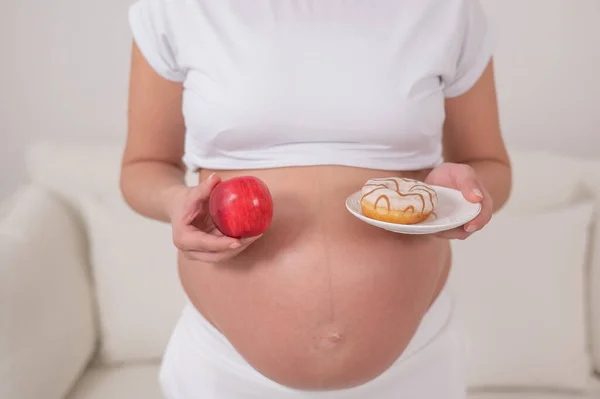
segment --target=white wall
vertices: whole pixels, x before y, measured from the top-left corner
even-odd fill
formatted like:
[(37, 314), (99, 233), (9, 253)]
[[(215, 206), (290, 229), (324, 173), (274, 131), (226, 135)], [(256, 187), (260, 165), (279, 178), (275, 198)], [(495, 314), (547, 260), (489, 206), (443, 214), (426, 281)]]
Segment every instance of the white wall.
[[(0, 2), (0, 200), (25, 178), (22, 156), (25, 145), (38, 138), (78, 137), (123, 139), (126, 125), (126, 102), (130, 41), (126, 12), (131, 1), (26, 0)], [(509, 145), (530, 146), (534, 145), (584, 156), (600, 156), (600, 23), (600, 0), (484, 0), (496, 30), (498, 79), (504, 133)]]
[(498, 75), (498, 85), (504, 134), (509, 144), (516, 145), (538, 146), (577, 155), (600, 156), (600, 36), (600, 0), (483, 0), (496, 31)]
[(38, 138), (61, 137), (107, 137), (118, 139), (124, 136), (126, 119), (126, 95), (128, 75), (130, 42), (126, 15), (127, 1), (112, 0), (94, 1), (64, 0), (0, 1), (0, 135), (0, 169), (1, 173), (0, 199), (24, 178), (22, 155), (25, 145)]

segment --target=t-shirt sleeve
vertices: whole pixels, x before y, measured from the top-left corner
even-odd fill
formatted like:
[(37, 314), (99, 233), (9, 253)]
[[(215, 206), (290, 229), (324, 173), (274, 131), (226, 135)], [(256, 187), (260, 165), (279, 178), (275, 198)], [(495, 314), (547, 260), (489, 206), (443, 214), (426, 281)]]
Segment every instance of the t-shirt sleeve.
[(446, 82), (444, 90), (446, 97), (456, 97), (468, 91), (479, 79), (489, 63), (492, 56), (492, 34), (486, 14), (479, 0), (464, 0), (463, 6), (462, 21), (460, 25), (461, 33), (458, 37), (460, 38), (460, 44), (457, 55), (454, 59), (453, 72)]
[(177, 62), (175, 36), (173, 32), (173, 27), (171, 23), (171, 15), (169, 15), (168, 2), (171, 0), (136, 0), (138, 1), (129, 7), (129, 23), (132, 35), (134, 40), (144, 57), (153, 69), (161, 76), (168, 80), (180, 82), (184, 80), (184, 71), (181, 70)]

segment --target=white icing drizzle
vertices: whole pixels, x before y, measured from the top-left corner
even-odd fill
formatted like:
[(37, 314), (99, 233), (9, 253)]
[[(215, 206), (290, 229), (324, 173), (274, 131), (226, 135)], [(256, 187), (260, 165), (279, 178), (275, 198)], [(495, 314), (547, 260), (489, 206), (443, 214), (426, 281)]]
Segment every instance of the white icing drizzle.
[(376, 178), (368, 180), (362, 188), (361, 192), (362, 196), (362, 200), (380, 207), (387, 208), (391, 210), (406, 211), (414, 210), (415, 213), (431, 213), (437, 205), (438, 199), (437, 194), (432, 187), (420, 181), (406, 178), (391, 177), (387, 178)]

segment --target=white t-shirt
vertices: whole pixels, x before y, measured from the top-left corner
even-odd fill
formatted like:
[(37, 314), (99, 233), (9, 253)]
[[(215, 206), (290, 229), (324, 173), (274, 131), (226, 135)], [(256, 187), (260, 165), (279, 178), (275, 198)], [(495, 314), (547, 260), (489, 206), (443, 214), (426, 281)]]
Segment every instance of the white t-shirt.
[(184, 84), (183, 110), (186, 126), (184, 163), (192, 169), (251, 169), (303, 165), (343, 165), (396, 171), (428, 168), (442, 162), (441, 145), (445, 98), (460, 95), (472, 87), (490, 61), (491, 49), (487, 20), (478, 0), (139, 0), (130, 7), (129, 20), (134, 39), (151, 66), (164, 78)]

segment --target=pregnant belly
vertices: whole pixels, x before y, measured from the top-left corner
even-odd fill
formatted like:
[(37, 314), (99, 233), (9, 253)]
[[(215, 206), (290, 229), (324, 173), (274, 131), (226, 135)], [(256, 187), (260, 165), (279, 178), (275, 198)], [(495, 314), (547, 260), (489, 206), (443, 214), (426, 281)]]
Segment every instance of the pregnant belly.
[[(223, 264), (209, 265), (180, 259), (180, 273), (183, 285), (192, 302), (216, 328), (220, 330), (252, 366), (269, 378), (281, 384), (300, 389), (333, 389), (359, 385), (379, 375), (397, 359), (409, 343), (421, 319), (443, 285), (447, 274), (449, 254), (447, 244), (438, 239), (426, 236), (404, 236), (377, 229), (356, 219), (345, 210), (344, 200), (347, 195), (359, 189), (367, 178), (400, 174), (332, 167), (319, 167), (256, 172), (250, 173), (265, 180), (272, 192), (275, 206), (273, 222), (267, 233), (237, 257)], [(235, 175), (220, 173), (223, 178)]]

